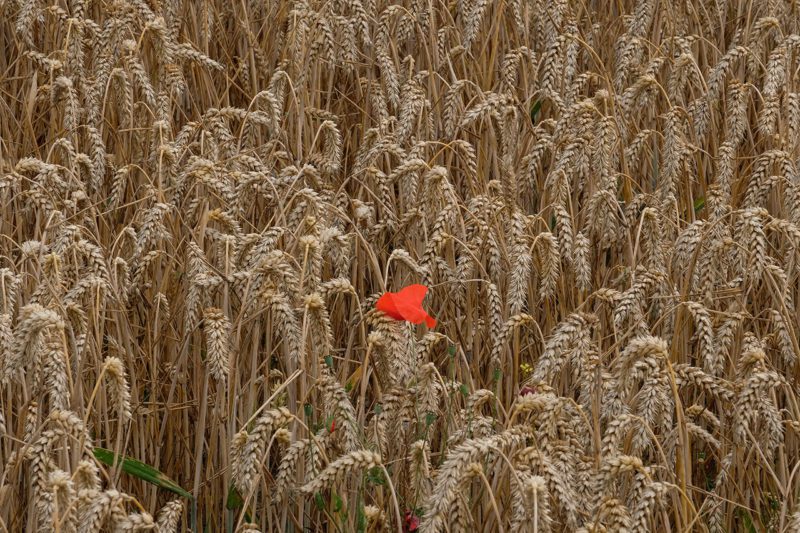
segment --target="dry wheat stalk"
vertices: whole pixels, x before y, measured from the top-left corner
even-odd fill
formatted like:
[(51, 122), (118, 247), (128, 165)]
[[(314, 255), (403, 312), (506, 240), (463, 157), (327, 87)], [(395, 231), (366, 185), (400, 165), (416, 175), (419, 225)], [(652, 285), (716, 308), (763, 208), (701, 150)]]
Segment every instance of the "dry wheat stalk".
[[(0, 108), (0, 443), (0, 522), (8, 531), (191, 530), (195, 529), (388, 531), (421, 518), (421, 530), (629, 531), (739, 530), (748, 520), (757, 531), (796, 529), (798, 511), (792, 483), (798, 448), (798, 300), (800, 100), (796, 74), (800, 24), (792, 2), (617, 2), (457, 0), (450, 5), (413, 0), (122, 2), (13, 0), (0, 3), (0, 37), (9, 53), (0, 87), (9, 97)], [(195, 504), (186, 514), (179, 500), (168, 503), (134, 476), (100, 468), (91, 456), (90, 443), (142, 461), (180, 484), (192, 478)], [(379, 295), (413, 283), (426, 283), (436, 328), (425, 332), (373, 310)], [(229, 487), (236, 487), (247, 504), (230, 510)]]

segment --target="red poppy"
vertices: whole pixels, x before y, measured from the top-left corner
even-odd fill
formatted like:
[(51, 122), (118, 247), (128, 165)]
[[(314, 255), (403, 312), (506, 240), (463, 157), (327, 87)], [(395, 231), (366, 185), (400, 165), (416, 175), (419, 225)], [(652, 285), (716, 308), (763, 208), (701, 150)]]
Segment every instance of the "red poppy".
[(404, 518), (404, 532), (412, 533), (417, 532), (420, 524), (420, 518), (412, 511), (406, 511)]
[(419, 324), (424, 321), (429, 328), (433, 328), (436, 324), (436, 320), (427, 313), (422, 307), (422, 302), (428, 290), (426, 286), (418, 284), (414, 284), (404, 288), (395, 293), (389, 292), (384, 293), (379, 299), (376, 304), (376, 309), (384, 313), (395, 320), (405, 320), (414, 324)]
[(538, 390), (534, 387), (530, 387), (532, 386), (524, 385), (520, 391), (520, 396), (525, 396), (531, 394), (536, 394)]

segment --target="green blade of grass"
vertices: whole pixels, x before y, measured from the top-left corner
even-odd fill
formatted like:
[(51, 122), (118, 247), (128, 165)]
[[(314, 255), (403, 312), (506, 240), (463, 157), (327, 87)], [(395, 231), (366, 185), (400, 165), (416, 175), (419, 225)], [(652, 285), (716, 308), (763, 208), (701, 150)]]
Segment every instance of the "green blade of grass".
[(694, 202), (694, 207), (695, 213), (697, 213), (704, 208), (705, 204), (705, 198), (703, 197), (699, 197), (701, 198), (697, 198)]
[[(232, 484), (229, 488), (228, 494), (226, 502), (226, 509), (230, 510), (237, 511), (243, 507), (244, 502), (241, 496)], [(244, 511), (244, 517), (248, 522), (252, 522), (252, 519), (250, 515), (247, 511)]]
[(536, 100), (533, 104), (530, 110), (530, 114), (531, 124), (535, 125), (542, 106), (541, 100)]
[(119, 464), (124, 472), (161, 488), (172, 492), (188, 499), (193, 499), (193, 495), (184, 489), (174, 481), (155, 468), (135, 459), (125, 456), (123, 456), (118, 460), (114, 452), (100, 447), (95, 447), (93, 453), (97, 460), (109, 466), (115, 466), (115, 464)]

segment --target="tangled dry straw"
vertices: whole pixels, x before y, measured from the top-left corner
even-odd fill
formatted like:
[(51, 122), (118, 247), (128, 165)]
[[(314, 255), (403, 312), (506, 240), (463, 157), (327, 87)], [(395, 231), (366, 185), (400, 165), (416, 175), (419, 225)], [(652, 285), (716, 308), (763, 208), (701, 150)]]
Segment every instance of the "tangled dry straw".
[[(537, 532), (709, 531), (800, 532), (799, 267), (800, 253), (800, 14), (797, 3), (778, 0), (554, 0), (329, 0), (0, 0), (0, 531), (56, 532), (141, 531), (512, 531)], [(373, 307), (380, 294), (413, 283), (430, 286), (426, 307), (439, 321), (433, 332), (384, 316)], [(138, 460), (191, 493), (182, 497), (98, 456), (97, 447)]]

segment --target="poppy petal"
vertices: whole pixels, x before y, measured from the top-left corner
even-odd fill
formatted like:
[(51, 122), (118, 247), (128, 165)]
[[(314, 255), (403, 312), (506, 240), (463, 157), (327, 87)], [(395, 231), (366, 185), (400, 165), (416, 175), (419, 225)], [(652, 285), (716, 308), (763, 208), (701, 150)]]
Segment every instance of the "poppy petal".
[(396, 300), (398, 310), (403, 319), (415, 324), (423, 323), (428, 315), (421, 307), (410, 304), (408, 302), (402, 301), (397, 302)]
[(415, 324), (421, 324), (424, 320), (429, 327), (434, 327), (435, 321), (422, 307), (422, 303), (428, 291), (426, 286), (418, 284), (414, 284), (404, 288), (395, 295), (394, 299), (398, 310), (404, 319)]
[(398, 320), (403, 320), (403, 316), (399, 312), (397, 306), (393, 297), (393, 293), (389, 292), (383, 294), (376, 303), (376, 309), (384, 313), (391, 318)]
[(428, 291), (426, 286), (419, 284), (415, 284), (404, 288), (395, 293), (389, 292), (384, 293), (376, 303), (376, 309), (384, 313), (391, 318), (398, 320), (405, 320), (418, 325), (424, 321), (429, 328), (433, 328), (436, 324), (436, 320), (427, 313), (422, 307), (422, 303)]
[(428, 287), (420, 284), (415, 284), (405, 287), (396, 293), (397, 299), (406, 302), (411, 305), (421, 308), (424, 299), (428, 291)]

